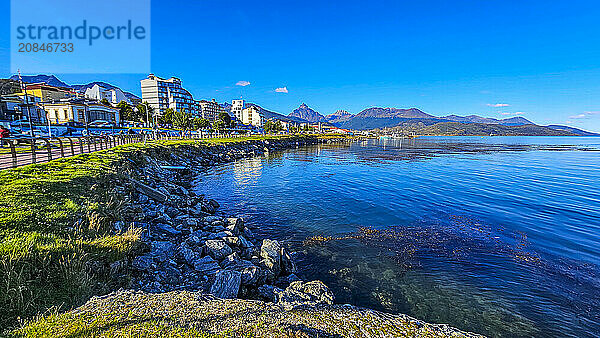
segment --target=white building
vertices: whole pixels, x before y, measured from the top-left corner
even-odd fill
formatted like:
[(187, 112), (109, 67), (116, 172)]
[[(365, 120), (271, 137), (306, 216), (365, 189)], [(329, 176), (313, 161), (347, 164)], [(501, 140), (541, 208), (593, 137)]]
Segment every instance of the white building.
[(55, 124), (69, 122), (77, 122), (82, 124), (89, 123), (100, 120), (101, 121), (108, 121), (113, 123), (118, 126), (120, 122), (119, 115), (119, 111), (115, 108), (101, 104), (95, 101), (90, 101), (83, 99), (65, 99), (58, 101), (42, 103), (42, 105), (50, 122)]
[(149, 74), (148, 78), (141, 80), (142, 102), (148, 102), (158, 115), (162, 115), (167, 108), (170, 108), (177, 111), (184, 111), (190, 113), (195, 116), (200, 116), (200, 111), (198, 103), (194, 100), (192, 95), (182, 87), (180, 79), (175, 77), (165, 79), (158, 77), (153, 74)]
[(199, 106), (200, 116), (201, 117), (208, 120), (212, 122), (215, 121), (220, 113), (226, 113), (225, 109), (214, 99), (210, 101), (204, 100), (197, 101), (197, 105)]
[(242, 120), (241, 118), (242, 123), (259, 127), (262, 127), (264, 124), (264, 116), (261, 110), (254, 106), (250, 106), (242, 111)]
[(243, 111), (245, 107), (244, 100), (240, 99), (241, 100), (233, 100), (232, 103), (231, 112), (234, 117), (240, 121), (242, 121), (242, 117)]
[(122, 100), (129, 104), (131, 104), (131, 102), (125, 95), (123, 91), (118, 88), (108, 89), (101, 86), (96, 83), (93, 87), (86, 89), (85, 93), (85, 97), (91, 99), (101, 101), (105, 99), (110, 103), (114, 105), (119, 104)]

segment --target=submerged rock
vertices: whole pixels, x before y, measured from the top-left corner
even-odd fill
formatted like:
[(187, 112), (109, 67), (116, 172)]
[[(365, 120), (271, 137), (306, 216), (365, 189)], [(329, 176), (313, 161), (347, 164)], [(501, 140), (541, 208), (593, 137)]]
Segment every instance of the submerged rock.
[(324, 283), (320, 281), (312, 281), (308, 282), (294, 281), (283, 292), (277, 293), (278, 304), (282, 305), (287, 310), (289, 310), (301, 306), (312, 306), (320, 304), (333, 304), (334, 299), (334, 295)]

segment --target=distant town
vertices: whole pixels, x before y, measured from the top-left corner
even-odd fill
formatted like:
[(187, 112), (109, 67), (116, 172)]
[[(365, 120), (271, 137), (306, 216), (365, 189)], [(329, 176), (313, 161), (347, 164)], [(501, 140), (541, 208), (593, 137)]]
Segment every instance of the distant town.
[(416, 108), (409, 109), (370, 107), (354, 115), (342, 109), (327, 115), (322, 115), (304, 103), (287, 115), (271, 111), (241, 98), (234, 98), (229, 102), (218, 102), (214, 99), (196, 99), (183, 85), (183, 81), (177, 77), (163, 78), (150, 73), (146, 78), (140, 80), (141, 97), (123, 90), (109, 83), (97, 81), (82, 85), (68, 85), (52, 75), (23, 76), (15, 75), (8, 79), (0, 79), (0, 123), (12, 138), (102, 135), (120, 133), (164, 133), (172, 136), (186, 134), (190, 136), (275, 134), (298, 133), (312, 133), (365, 134), (406, 136), (427, 135), (452, 135), (465, 136), (472, 135), (495, 136), (502, 135), (597, 136), (597, 134), (563, 125), (540, 126), (520, 116), (503, 119), (488, 118), (475, 115), (464, 116), (452, 115), (440, 117), (428, 114)]
[[(277, 118), (270, 112), (255, 104), (248, 104), (242, 99), (234, 99), (229, 103), (220, 104), (214, 99), (195, 99), (190, 92), (183, 87), (181, 79), (175, 77), (163, 78), (150, 73), (147, 78), (141, 80), (141, 98), (133, 94), (125, 92), (119, 88), (103, 82), (94, 82), (87, 85), (69, 86), (52, 76), (15, 77), (0, 81), (0, 124), (12, 131), (12, 135), (41, 136), (72, 136), (72, 134), (109, 134), (126, 130), (130, 132), (167, 131), (239, 134), (288, 133), (300, 132), (323, 133), (348, 133), (352, 131), (319, 121), (315, 123), (298, 118), (281, 116)], [(30, 82), (41, 78), (41, 82)]]

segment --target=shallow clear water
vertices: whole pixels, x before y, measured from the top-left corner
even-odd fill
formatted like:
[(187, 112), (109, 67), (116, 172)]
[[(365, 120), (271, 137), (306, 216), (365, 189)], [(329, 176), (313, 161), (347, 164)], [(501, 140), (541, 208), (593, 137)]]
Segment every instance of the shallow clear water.
[[(429, 322), (444, 323), (491, 336), (600, 336), (600, 138), (540, 137), (429, 137), (410, 140), (369, 140), (339, 146), (325, 145), (298, 149), (209, 168), (198, 179), (196, 190), (218, 200), (226, 214), (243, 216), (257, 234), (286, 241), (296, 252), (301, 278), (322, 280), (331, 287), (339, 303), (349, 303), (391, 312), (405, 313)], [(309, 240), (314, 236), (324, 236), (326, 240)]]

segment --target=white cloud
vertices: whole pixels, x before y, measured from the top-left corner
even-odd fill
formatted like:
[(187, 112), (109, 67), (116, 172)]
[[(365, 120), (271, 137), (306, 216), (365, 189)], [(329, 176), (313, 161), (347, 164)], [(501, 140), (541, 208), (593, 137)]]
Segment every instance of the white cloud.
[(250, 82), (248, 81), (239, 81), (235, 84), (238, 86), (246, 86), (250, 85)]
[(569, 118), (575, 119), (579, 119), (584, 118), (588, 116), (587, 114), (583, 113), (584, 114), (579, 114), (570, 116)]
[(591, 117), (595, 115), (600, 115), (600, 111), (586, 111), (586, 112), (579, 114), (571, 116), (568, 118), (575, 119), (582, 119)]
[(519, 115), (523, 115), (526, 113), (524, 112), (516, 112), (512, 113), (508, 112), (497, 112), (500, 113), (502, 115), (517, 115), (515, 116)]
[(280, 93), (288, 93), (288, 91), (287, 87), (278, 87), (280, 88), (276, 88), (275, 91), (275, 92)]
[(504, 103), (498, 103), (496, 104), (487, 104), (487, 106), (492, 107), (507, 107), (511, 105)]

